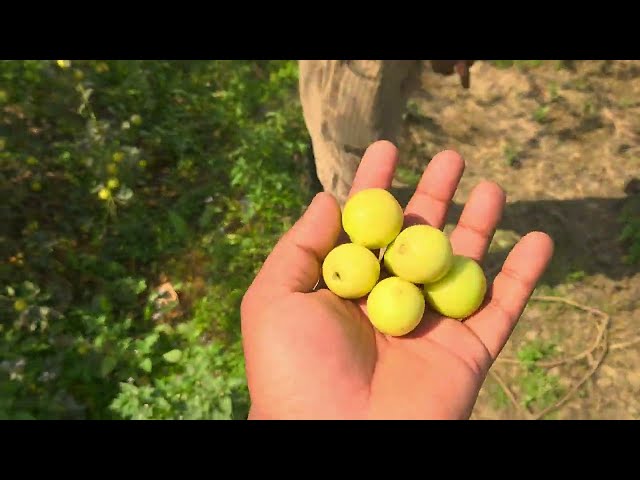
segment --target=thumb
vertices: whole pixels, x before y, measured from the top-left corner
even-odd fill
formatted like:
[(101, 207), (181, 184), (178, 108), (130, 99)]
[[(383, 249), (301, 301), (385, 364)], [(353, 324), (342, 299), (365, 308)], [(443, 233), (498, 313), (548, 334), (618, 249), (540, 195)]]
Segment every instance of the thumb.
[(331, 249), (336, 245), (341, 229), (341, 209), (333, 196), (324, 192), (316, 195), (303, 215), (288, 232), (284, 234), (265, 261), (249, 290), (248, 294), (255, 295), (269, 300), (275, 296), (295, 292), (310, 292), (314, 287), (320, 278), (322, 262)]

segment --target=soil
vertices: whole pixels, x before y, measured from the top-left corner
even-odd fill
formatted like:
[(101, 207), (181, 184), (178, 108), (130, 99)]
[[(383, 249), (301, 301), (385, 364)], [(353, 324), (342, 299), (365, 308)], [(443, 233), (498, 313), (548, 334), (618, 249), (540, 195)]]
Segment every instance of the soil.
[[(471, 88), (464, 90), (455, 76), (444, 77), (425, 70), (421, 89), (412, 97), (399, 144), (402, 157), (397, 182), (412, 187), (430, 158), (440, 150), (452, 148), (465, 157), (466, 169), (451, 210), (447, 229), (453, 226), (473, 186), (484, 178), (497, 182), (507, 192), (507, 205), (484, 265), (490, 277), (495, 274), (515, 241), (528, 232), (539, 229), (551, 235), (555, 243), (555, 255), (535, 294), (559, 297), (603, 311), (611, 317), (605, 336), (608, 341), (581, 359), (545, 369), (538, 390), (527, 392), (525, 384), (533, 378), (522, 364), (497, 362), (480, 393), (472, 419), (529, 419), (523, 403), (528, 400), (530, 414), (552, 406), (592, 369), (587, 381), (544, 418), (567, 419), (640, 419), (640, 265), (628, 265), (623, 261), (626, 250), (619, 237), (623, 227), (619, 217), (622, 208), (636, 192), (640, 173), (640, 61), (578, 61), (560, 67), (560, 61), (546, 61), (539, 67), (501, 69), (481, 60), (471, 67)], [(597, 338), (599, 317), (569, 305), (531, 300), (500, 359), (516, 359), (523, 346), (535, 342), (556, 347), (545, 361), (570, 357), (590, 349)], [(518, 405), (513, 405), (495, 379), (493, 372), (503, 379)], [(598, 366), (601, 351), (606, 353)]]

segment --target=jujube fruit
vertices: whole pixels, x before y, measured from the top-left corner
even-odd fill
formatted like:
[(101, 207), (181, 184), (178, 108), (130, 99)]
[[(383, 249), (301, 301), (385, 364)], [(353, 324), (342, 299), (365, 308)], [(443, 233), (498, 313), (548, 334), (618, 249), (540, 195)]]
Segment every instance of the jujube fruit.
[(389, 272), (396, 276), (413, 283), (422, 284), (433, 282), (443, 277), (448, 271), (451, 266), (453, 258), (453, 250), (448, 237), (440, 230), (428, 225), (415, 225), (402, 230), (392, 243), (387, 248), (384, 255), (384, 263)]
[(361, 191), (353, 195), (345, 204), (342, 214), (342, 224), (345, 232), (353, 243), (372, 249), (384, 248), (395, 239), (402, 229), (404, 218), (403, 209), (394, 196), (387, 190), (380, 188), (369, 188)]
[(392, 336), (402, 336), (408, 334), (417, 327), (421, 320), (425, 310), (425, 300), (421, 290), (414, 284), (398, 277), (388, 277), (377, 283), (370, 293), (367, 300), (367, 310), (370, 321), (377, 330), (384, 334)]
[(487, 288), (486, 278), (480, 265), (473, 259), (459, 255), (455, 255), (450, 269), (446, 275), (438, 281), (424, 285), (425, 297), (429, 305), (442, 315), (456, 319), (463, 319), (473, 314), (482, 304)]
[(377, 283), (380, 273), (380, 264), (374, 253), (362, 246), (351, 243), (347, 243), (335, 247), (325, 258), (322, 265), (322, 271), (324, 282), (332, 292), (342, 298), (349, 299), (354, 299), (362, 297), (368, 294)]

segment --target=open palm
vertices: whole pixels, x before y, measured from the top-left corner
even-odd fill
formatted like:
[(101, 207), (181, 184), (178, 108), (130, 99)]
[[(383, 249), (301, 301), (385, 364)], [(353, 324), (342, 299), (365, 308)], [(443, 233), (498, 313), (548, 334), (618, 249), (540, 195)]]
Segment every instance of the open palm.
[[(467, 419), (470, 414), (488, 370), (508, 339), (534, 288), (552, 256), (553, 243), (545, 233), (529, 233), (514, 247), (488, 292), (483, 307), (463, 322), (436, 315), (428, 309), (419, 327), (405, 337), (388, 337), (374, 330), (366, 315), (366, 301), (343, 300), (326, 289), (315, 289), (321, 274), (322, 260), (337, 243), (341, 234), (340, 207), (331, 195), (323, 193), (316, 196), (304, 215), (283, 237), (269, 256), (242, 301), (242, 328), (249, 389), (252, 403), (249, 418), (256, 419), (431, 419)], [(464, 169), (464, 162), (456, 152), (446, 151), (434, 156), (404, 212), (408, 223), (423, 222), (439, 228), (443, 228), (448, 208)], [(482, 182), (474, 189), (450, 238), (455, 253), (482, 261), (502, 212), (505, 201), (504, 192), (494, 183)], [(382, 140), (370, 146), (363, 158), (352, 185), (351, 195), (365, 188), (390, 187), (397, 162), (397, 148)]]

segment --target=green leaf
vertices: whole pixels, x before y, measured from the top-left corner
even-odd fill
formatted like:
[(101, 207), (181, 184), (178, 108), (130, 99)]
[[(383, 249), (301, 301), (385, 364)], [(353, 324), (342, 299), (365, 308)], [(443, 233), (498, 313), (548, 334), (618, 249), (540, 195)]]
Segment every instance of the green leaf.
[(113, 356), (108, 356), (103, 359), (101, 366), (101, 377), (105, 377), (114, 370), (118, 362), (117, 358)]
[(143, 278), (142, 280), (139, 280), (136, 286), (135, 292), (139, 295), (140, 294), (147, 288), (146, 282)]
[(148, 373), (151, 372), (152, 368), (152, 362), (150, 358), (145, 358), (140, 364), (140, 368), (143, 370)]
[(19, 412), (14, 415), (16, 416), (12, 417), (16, 420), (36, 420), (36, 418), (34, 416), (27, 412)]
[(163, 358), (168, 362), (171, 363), (175, 363), (179, 362), (182, 356), (182, 352), (178, 349), (174, 349), (170, 351), (163, 354)]
[(146, 351), (149, 351), (153, 345), (157, 342), (159, 338), (159, 334), (157, 333), (153, 333), (149, 335), (143, 340), (143, 345)]
[(189, 233), (189, 229), (188, 225), (184, 219), (180, 215), (173, 211), (169, 211), (168, 216), (176, 235), (180, 238), (187, 238)]
[(174, 330), (172, 326), (167, 324), (158, 324), (154, 329), (154, 331), (168, 335), (172, 334)]
[(629, 239), (633, 236), (634, 232), (634, 229), (632, 224), (627, 224), (623, 229), (620, 235), (620, 240), (624, 241), (625, 240)]
[(223, 414), (225, 418), (230, 418), (232, 414), (232, 401), (230, 397), (226, 396), (221, 399), (220, 404), (220, 410), (222, 414)]

